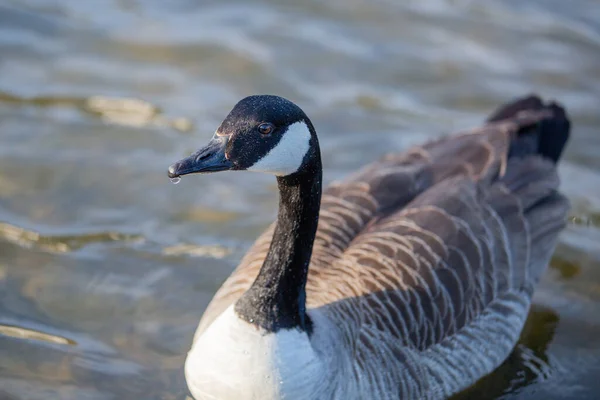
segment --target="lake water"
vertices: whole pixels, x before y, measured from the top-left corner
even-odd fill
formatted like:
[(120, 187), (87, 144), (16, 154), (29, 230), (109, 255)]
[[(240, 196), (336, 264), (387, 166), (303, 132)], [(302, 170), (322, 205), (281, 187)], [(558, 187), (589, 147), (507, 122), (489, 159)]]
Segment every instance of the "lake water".
[(189, 177), (174, 187), (165, 175), (168, 165), (205, 143), (234, 103), (248, 94), (271, 93), (291, 98), (307, 111), (320, 133), (326, 181), (336, 180), (391, 149), (401, 150), (444, 133), (477, 125), (497, 104), (533, 91), (565, 103), (574, 121), (573, 135), (560, 170), (564, 191), (573, 203), (569, 226), (563, 234), (552, 264), (539, 288), (519, 347), (501, 368), (462, 396), (475, 399), (600, 399), (600, 49), (600, 7), (596, 0), (473, 1), (463, 0), (375, 1), (346, 0), (278, 2), (274, 1), (114, 0), (0, 0), (0, 400), (84, 399), (89, 400), (185, 399), (187, 392), (181, 369), (197, 323), (212, 295), (255, 238), (274, 218), (278, 200), (273, 179), (255, 174), (237, 173)]

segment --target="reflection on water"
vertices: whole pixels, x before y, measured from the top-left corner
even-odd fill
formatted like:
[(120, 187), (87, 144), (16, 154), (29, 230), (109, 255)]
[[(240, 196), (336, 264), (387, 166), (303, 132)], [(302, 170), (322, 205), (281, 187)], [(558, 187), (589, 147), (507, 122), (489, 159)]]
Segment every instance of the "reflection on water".
[(70, 345), (75, 345), (75, 342), (66, 338), (37, 331), (29, 329), (22, 327), (6, 325), (0, 325), (0, 334), (6, 336), (23, 339), (27, 339), (44, 341), (57, 344)]
[(58, 235), (48, 236), (5, 223), (0, 223), (0, 239), (5, 241), (14, 243), (27, 248), (36, 248), (52, 252), (65, 252), (77, 250), (88, 244), (102, 242), (129, 241), (139, 241), (143, 238), (139, 235), (123, 234), (116, 232), (104, 232), (87, 234), (69, 235)]
[(201, 257), (202, 256), (208, 256), (216, 258), (222, 258), (230, 254), (231, 250), (225, 247), (217, 245), (207, 246), (199, 246), (191, 244), (177, 244), (179, 245), (170, 246), (162, 250), (165, 255), (185, 255)]
[(168, 127), (184, 132), (189, 131), (194, 127), (189, 119), (181, 117), (168, 118), (162, 115), (158, 107), (148, 102), (139, 99), (127, 98), (113, 98), (102, 96), (93, 96), (86, 98), (51, 96), (37, 96), (25, 98), (0, 91), (0, 101), (12, 105), (43, 107), (69, 107), (76, 108), (88, 114), (100, 117), (104, 122), (139, 127), (149, 126)]
[(0, 399), (185, 399), (187, 392), (181, 368), (203, 308), (254, 239), (274, 218), (277, 203), (275, 182), (264, 176), (236, 173), (191, 178), (174, 187), (165, 175), (167, 166), (204, 143), (236, 101), (252, 93), (274, 93), (291, 98), (305, 109), (319, 130), (327, 182), (341, 177), (391, 149), (402, 149), (449, 131), (475, 126), (497, 104), (532, 91), (563, 101), (571, 112), (575, 128), (560, 172), (564, 189), (573, 204), (570, 222), (536, 294), (535, 303), (519, 345), (503, 365), (457, 399), (595, 399), (600, 389), (600, 213), (600, 29), (600, 10), (593, 0), (575, 0), (568, 3), (552, 0), (467, 2), (444, 0), (381, 2), (303, 0), (286, 6), (269, 0), (242, 2), (143, 2), (122, 0), (98, 4), (81, 1), (8, 0), (0, 4), (0, 337)]

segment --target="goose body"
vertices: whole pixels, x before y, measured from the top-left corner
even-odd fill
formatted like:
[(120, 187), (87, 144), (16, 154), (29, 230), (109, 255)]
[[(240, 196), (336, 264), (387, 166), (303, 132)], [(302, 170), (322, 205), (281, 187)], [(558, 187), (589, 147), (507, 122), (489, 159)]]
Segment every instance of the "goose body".
[(443, 399), (471, 385), (496, 367), (511, 353), (525, 322), (536, 283), (544, 272), (566, 220), (569, 203), (558, 191), (556, 164), (568, 138), (570, 125), (563, 109), (532, 96), (511, 103), (497, 110), (480, 129), (445, 137), (398, 154), (390, 154), (322, 191), (320, 153), (315, 129), (305, 113), (293, 103), (276, 96), (251, 96), (240, 101), (222, 123), (208, 146), (169, 167), (169, 176), (228, 170), (251, 170), (276, 175), (280, 194), (278, 219), (254, 244), (235, 271), (223, 284), (203, 315), (184, 369), (190, 391), (197, 400), (412, 399)]

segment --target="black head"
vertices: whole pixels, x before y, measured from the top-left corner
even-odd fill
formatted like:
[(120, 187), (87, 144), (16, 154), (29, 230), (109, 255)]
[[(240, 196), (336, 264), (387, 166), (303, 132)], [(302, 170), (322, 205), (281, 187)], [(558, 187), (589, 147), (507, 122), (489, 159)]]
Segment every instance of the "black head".
[(318, 142), (312, 124), (306, 115), (297, 105), (281, 97), (269, 95), (257, 95), (247, 97), (238, 102), (219, 127), (207, 146), (188, 157), (172, 165), (169, 169), (169, 177), (174, 178), (185, 174), (222, 171), (227, 170), (245, 170), (269, 173), (279, 176), (285, 176), (300, 171), (318, 151)]

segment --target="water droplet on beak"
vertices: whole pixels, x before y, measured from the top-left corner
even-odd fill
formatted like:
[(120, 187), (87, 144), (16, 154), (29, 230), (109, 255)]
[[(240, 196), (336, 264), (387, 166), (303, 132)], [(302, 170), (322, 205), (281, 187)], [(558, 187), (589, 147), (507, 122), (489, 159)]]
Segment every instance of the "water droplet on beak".
[(181, 178), (179, 177), (175, 177), (173, 178), (169, 178), (172, 183), (174, 184), (178, 184), (181, 180)]

